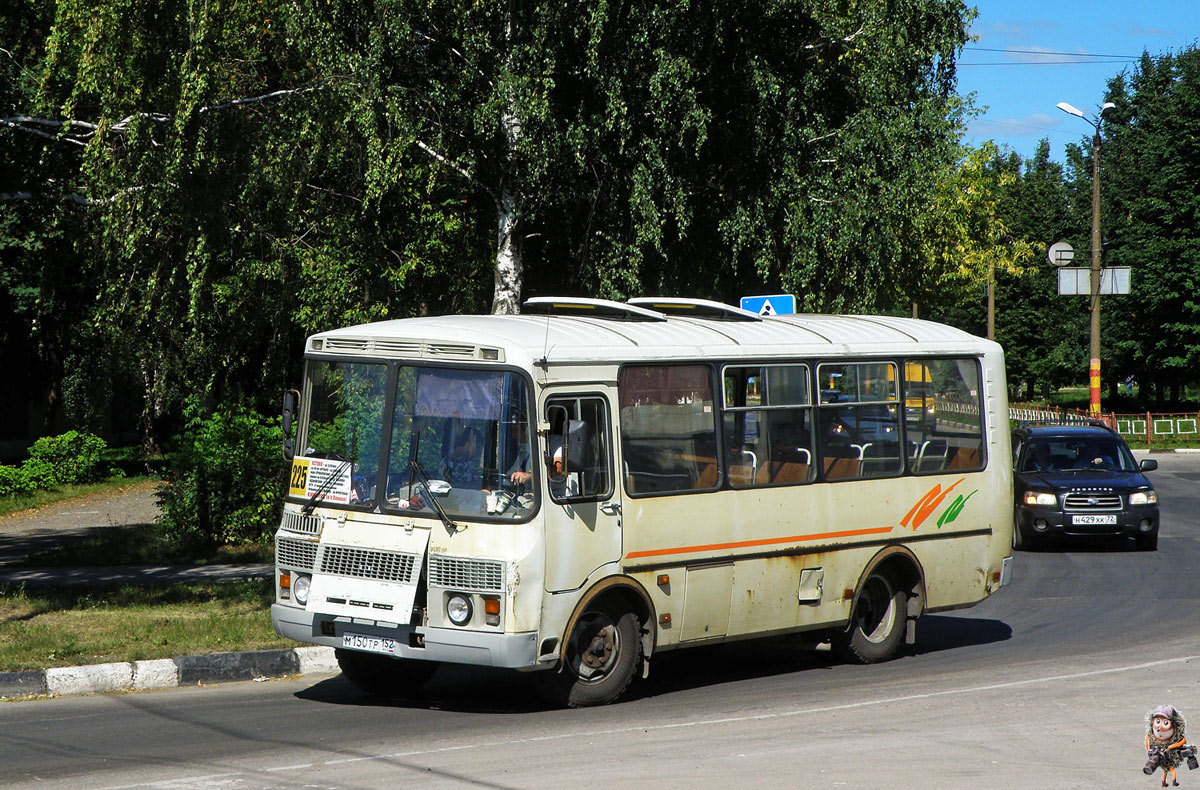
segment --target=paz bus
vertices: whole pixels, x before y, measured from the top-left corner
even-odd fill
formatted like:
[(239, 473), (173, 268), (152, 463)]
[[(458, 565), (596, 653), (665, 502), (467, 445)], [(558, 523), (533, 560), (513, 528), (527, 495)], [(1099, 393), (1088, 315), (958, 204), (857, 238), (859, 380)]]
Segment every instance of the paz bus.
[[(642, 298), (621, 302), (576, 298), (535, 298), (518, 315), (421, 317), (324, 331), (306, 339), (303, 388), (284, 395), (285, 455), (291, 459), (290, 485), (276, 544), (274, 628), (286, 638), (334, 648), (342, 674), (366, 693), (398, 697), (414, 692), (442, 662), (527, 670), (542, 694), (559, 705), (582, 706), (613, 702), (662, 652), (732, 640), (805, 632), (850, 661), (883, 662), (914, 639), (921, 614), (972, 606), (1008, 583), (1011, 574), (1012, 484), (1003, 354), (998, 345), (944, 325), (905, 318), (834, 315), (761, 316), (724, 304), (694, 299)], [(937, 392), (932, 420), (905, 420), (909, 389)]]

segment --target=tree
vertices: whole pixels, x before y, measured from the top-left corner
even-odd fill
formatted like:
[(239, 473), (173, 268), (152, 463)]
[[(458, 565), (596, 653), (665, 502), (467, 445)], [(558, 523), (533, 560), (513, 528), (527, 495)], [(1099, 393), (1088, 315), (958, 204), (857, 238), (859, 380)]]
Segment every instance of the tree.
[(1200, 276), (1200, 199), (1194, 187), (1200, 177), (1200, 51), (1194, 46), (1155, 58), (1145, 53), (1132, 73), (1122, 73), (1109, 82), (1106, 98), (1118, 107), (1106, 115), (1104, 144), (1101, 153), (1106, 265), (1126, 265), (1132, 267), (1132, 296), (1105, 298), (1105, 333), (1114, 339), (1108, 345), (1119, 364), (1113, 368), (1134, 372), (1147, 391), (1159, 385), (1170, 389), (1170, 400), (1178, 402), (1182, 386), (1197, 382), (1200, 365), (1200, 303), (1195, 296)]
[(43, 32), (28, 37), (45, 45), (24, 72), (5, 112), (4, 139), (24, 145), (25, 181), (6, 203), (36, 208), (16, 220), (44, 245), (58, 229), (35, 218), (47, 206), (64, 216), (64, 244), (40, 261), (25, 251), (23, 288), (43, 269), (72, 299), (46, 302), (49, 317), (109, 354), (99, 366), (120, 365), (141, 384), (146, 437), (194, 391), (221, 403), (274, 391), (294, 374), (300, 336), (321, 327), (436, 311), (514, 310), (524, 291), (562, 290), (616, 298), (662, 291), (728, 299), (767, 287), (792, 290), (808, 310), (891, 310), (959, 269), (950, 250), (965, 237), (945, 235), (929, 221), (932, 209), (958, 199), (939, 185), (960, 166), (953, 65), (971, 15), (959, 0), (914, 0), (834, 7), (808, 0), (756, 4), (639, 0), (590, 4), (466, 3), (453, 0), (293, 3), (276, 0), (167, 0), (150, 8), (119, 0), (58, 0)]

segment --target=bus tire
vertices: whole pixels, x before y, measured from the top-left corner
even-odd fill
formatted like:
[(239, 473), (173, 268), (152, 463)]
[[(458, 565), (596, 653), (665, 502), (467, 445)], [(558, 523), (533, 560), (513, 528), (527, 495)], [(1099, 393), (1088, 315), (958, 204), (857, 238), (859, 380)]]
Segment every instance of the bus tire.
[(611, 603), (598, 602), (589, 606), (579, 617), (564, 648), (561, 665), (556, 671), (537, 672), (533, 676), (544, 699), (552, 705), (570, 707), (584, 707), (609, 704), (617, 700), (626, 690), (642, 665), (643, 653), (640, 622), (636, 614)]
[(390, 698), (400, 698), (411, 696), (431, 677), (437, 667), (436, 662), (391, 657), (351, 650), (335, 649), (336, 660), (344, 676), (357, 688), (368, 695)]
[(893, 658), (905, 635), (907, 598), (905, 591), (896, 586), (891, 577), (874, 571), (865, 580), (855, 602), (849, 626), (846, 630), (838, 632), (832, 640), (832, 645), (837, 654), (845, 660), (865, 664), (877, 663)]

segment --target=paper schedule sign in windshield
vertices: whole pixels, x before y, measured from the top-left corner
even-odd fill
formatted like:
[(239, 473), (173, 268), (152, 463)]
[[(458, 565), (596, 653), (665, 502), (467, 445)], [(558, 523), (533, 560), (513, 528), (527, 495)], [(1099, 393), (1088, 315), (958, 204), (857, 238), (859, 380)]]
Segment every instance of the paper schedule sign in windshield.
[(301, 497), (341, 504), (350, 503), (351, 485), (351, 464), (344, 461), (318, 458), (298, 457), (293, 460), (289, 492), (291, 496)]

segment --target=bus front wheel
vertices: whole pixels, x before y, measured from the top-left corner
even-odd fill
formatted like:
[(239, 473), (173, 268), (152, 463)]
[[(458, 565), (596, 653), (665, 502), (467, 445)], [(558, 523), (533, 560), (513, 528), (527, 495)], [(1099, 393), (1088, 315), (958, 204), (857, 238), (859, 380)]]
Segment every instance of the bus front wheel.
[(562, 666), (556, 671), (537, 672), (534, 676), (543, 697), (552, 704), (570, 707), (582, 707), (607, 704), (616, 701), (627, 688), (642, 664), (643, 657), (640, 622), (636, 614), (610, 604), (594, 604), (583, 612), (571, 633), (563, 653)]
[(885, 661), (893, 657), (902, 641), (905, 632), (907, 597), (905, 591), (897, 587), (887, 575), (873, 572), (865, 581), (855, 603), (849, 627), (833, 636), (832, 645), (839, 656), (846, 660), (867, 664)]
[(355, 687), (369, 695), (390, 698), (401, 698), (412, 695), (431, 677), (437, 667), (436, 662), (396, 658), (351, 650), (335, 649), (335, 656), (342, 673)]

